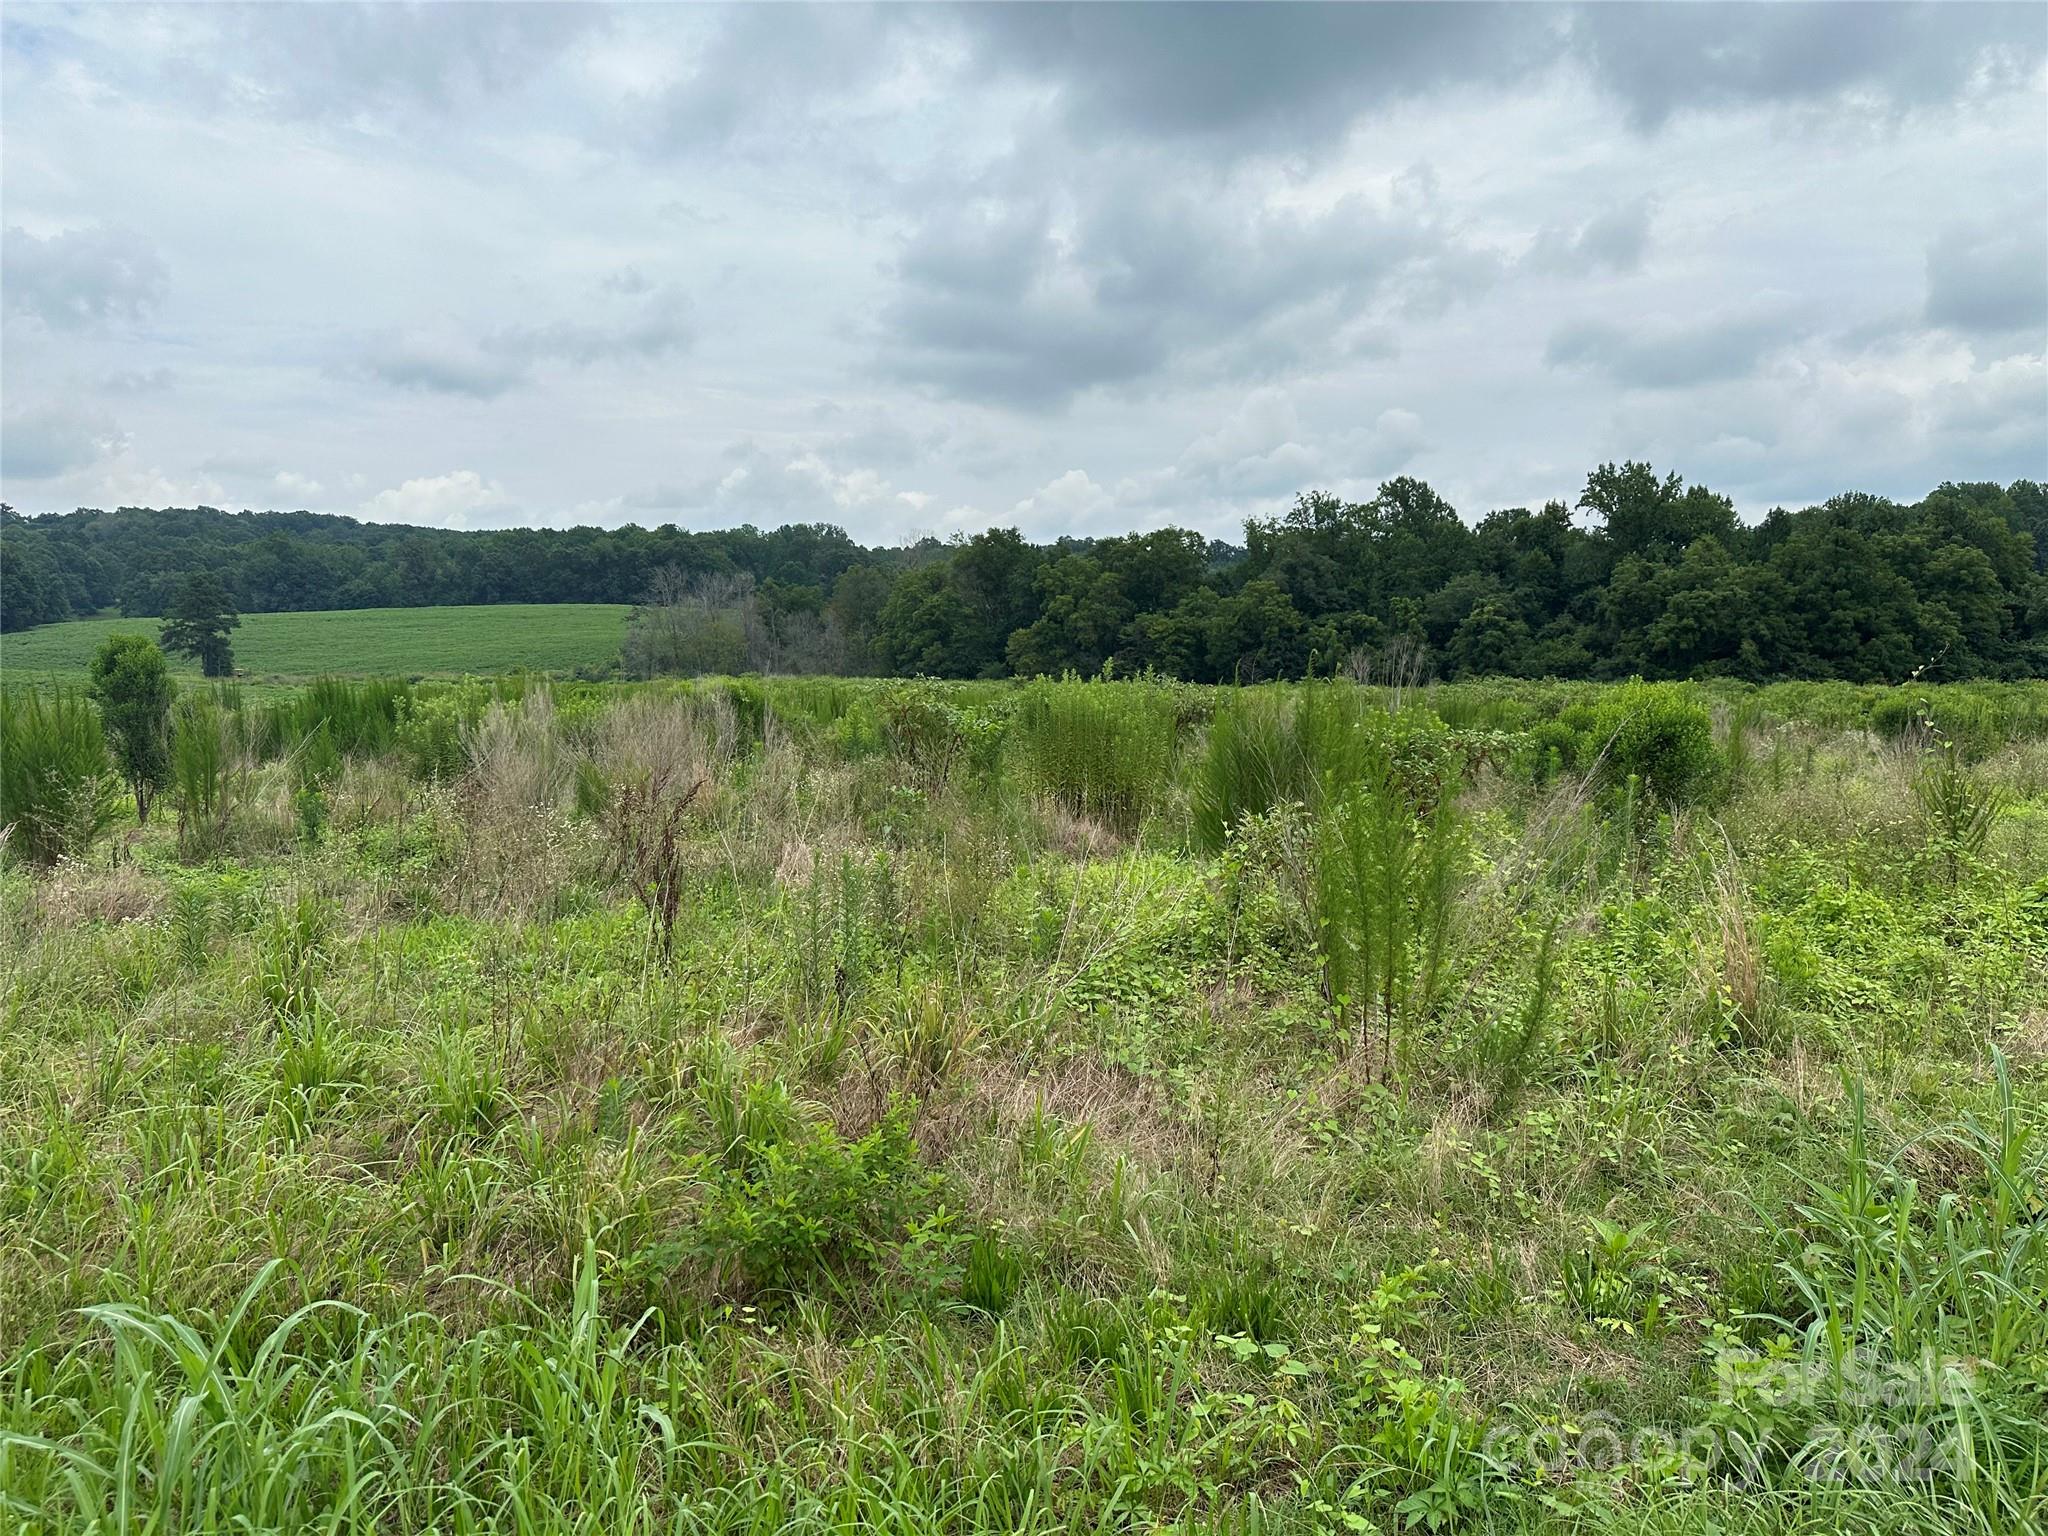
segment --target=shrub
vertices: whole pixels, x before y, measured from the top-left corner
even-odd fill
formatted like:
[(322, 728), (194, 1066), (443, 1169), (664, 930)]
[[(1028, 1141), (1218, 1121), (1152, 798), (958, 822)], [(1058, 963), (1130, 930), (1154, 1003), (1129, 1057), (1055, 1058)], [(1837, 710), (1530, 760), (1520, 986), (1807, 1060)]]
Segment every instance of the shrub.
[(53, 865), (60, 857), (83, 854), (116, 818), (121, 789), (109, 759), (100, 720), (86, 698), (66, 692), (51, 694), (12, 690), (0, 692), (0, 828), (7, 829), (7, 846), (16, 856), (38, 865)]
[(172, 781), (178, 807), (178, 837), (180, 856), (191, 863), (208, 858), (225, 848), (247, 781), (246, 754), (240, 750), (239, 717), (221, 709), (213, 697), (190, 694), (178, 703), (174, 725), (172, 755)]
[(889, 690), (880, 701), (881, 734), (890, 752), (905, 762), (924, 786), (934, 787), (949, 780), (957, 769), (983, 778), (995, 770), (1009, 723), (998, 713), (952, 702), (960, 690), (945, 690), (929, 682), (919, 681)]
[(1426, 811), (1404, 789), (1391, 755), (1383, 747), (1361, 766), (1357, 782), (1333, 801), (1318, 825), (1314, 901), (1326, 983), (1340, 1014), (1355, 1021), (1361, 1043), (1370, 1052), (1375, 1032), (1380, 1036), (1382, 1073), (1392, 1075), (1399, 1031), (1431, 1013), (1440, 999), (1465, 833), (1452, 795), (1443, 792)]
[(641, 1252), (635, 1263), (641, 1270), (690, 1276), (717, 1295), (789, 1296), (804, 1292), (829, 1276), (858, 1276), (870, 1271), (900, 1244), (912, 1219), (929, 1203), (934, 1180), (924, 1172), (903, 1105), (893, 1105), (878, 1125), (858, 1139), (848, 1140), (829, 1124), (805, 1122), (779, 1092), (751, 1084), (733, 1100), (734, 1114), (712, 1116), (727, 1138), (714, 1154), (699, 1160), (704, 1196), (689, 1232)]
[(413, 693), (407, 684), (393, 679), (354, 680), (326, 677), (316, 679), (295, 697), (265, 709), (258, 744), (265, 757), (291, 751), (316, 732), (324, 732), (339, 753), (347, 756), (376, 755), (390, 750), (396, 741), (399, 719)]
[(478, 683), (468, 683), (430, 693), (412, 693), (399, 703), (392, 737), (413, 776), (424, 780), (446, 780), (458, 776), (466, 764), (462, 734), (480, 719), (489, 701), (488, 690)]
[(101, 710), (103, 724), (121, 772), (134, 794), (138, 821), (146, 824), (152, 799), (169, 776), (170, 712), (174, 689), (160, 648), (142, 635), (114, 635), (103, 643), (90, 662), (90, 694)]
[(1599, 774), (1604, 783), (1621, 785), (1633, 777), (1652, 801), (1670, 810), (1709, 799), (1721, 783), (1723, 765), (1715, 747), (1711, 715), (1682, 684), (1626, 684), (1598, 707), (1593, 733)]
[(1929, 753), (1912, 782), (1912, 792), (1921, 812), (1928, 840), (1928, 857), (1950, 888), (1958, 884), (1964, 871), (1975, 865), (1981, 858), (1995, 824), (2007, 808), (2007, 796), (1999, 786), (1979, 782), (1966, 767), (1959, 747), (1951, 741)]
[(1590, 732), (1560, 716), (1536, 723), (1524, 735), (1514, 758), (1521, 772), (1538, 785), (1547, 784), (1561, 774), (1581, 770), (1588, 755)]

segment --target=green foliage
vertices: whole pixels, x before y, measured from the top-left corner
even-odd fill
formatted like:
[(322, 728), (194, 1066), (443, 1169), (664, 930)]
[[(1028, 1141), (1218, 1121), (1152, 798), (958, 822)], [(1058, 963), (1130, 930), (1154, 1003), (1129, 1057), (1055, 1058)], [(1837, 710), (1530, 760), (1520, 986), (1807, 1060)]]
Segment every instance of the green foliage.
[(44, 867), (66, 856), (83, 856), (118, 816), (119, 781), (113, 774), (99, 717), (84, 697), (66, 691), (48, 694), (0, 689), (0, 829), (5, 829), (5, 848), (11, 856)]
[(907, 1236), (909, 1222), (928, 1205), (933, 1183), (922, 1170), (904, 1106), (895, 1106), (868, 1133), (849, 1141), (828, 1124), (805, 1121), (786, 1103), (765, 1117), (759, 1102), (747, 1104), (727, 1141), (703, 1165), (704, 1189), (692, 1229), (683, 1237), (652, 1244), (635, 1263), (646, 1273), (682, 1273), (715, 1296), (755, 1296), (786, 1301), (832, 1277), (844, 1282), (869, 1276)]
[(98, 706), (115, 762), (135, 797), (138, 821), (146, 824), (152, 799), (169, 776), (171, 706), (174, 688), (157, 644), (140, 635), (111, 636), (95, 653), (89, 668), (90, 695)]
[[(482, 606), (416, 608), (396, 607), (281, 612), (245, 611), (233, 640), (237, 668), (246, 678), (299, 685), (329, 674), (366, 678), (458, 678), (516, 670), (563, 675), (584, 668), (610, 676), (620, 648), (628, 609), (620, 603), (505, 603)], [(79, 681), (94, 649), (110, 635), (133, 631), (136, 619), (80, 618), (8, 635), (3, 646), (7, 674), (51, 681)], [(170, 661), (174, 675), (200, 676), (198, 661), (173, 654)]]
[(1071, 679), (1032, 684), (1020, 700), (1011, 735), (1029, 776), (1071, 814), (1095, 819), (1124, 836), (1134, 833), (1158, 800), (1171, 775), (1176, 753), (1176, 713), (1170, 696), (1149, 683), (1085, 682)]
[[(0, 1521), (10, 1529), (754, 1533), (1391, 1532), (2032, 1531), (2048, 1487), (2048, 1216), (2038, 1008), (2048, 975), (2048, 748), (2024, 723), (2035, 686), (1977, 687), (2001, 740), (1983, 759), (1909, 729), (1916, 757), (1870, 731), (1879, 687), (1689, 685), (1733, 739), (1746, 707), (1764, 719), (1706, 818), (1663, 815), (1640, 778), (1601, 796), (1535, 788), (1526, 743), (1554, 725), (1591, 772), (1617, 688), (1525, 682), (1424, 687), (929, 684), (759, 678), (748, 685), (397, 685), (344, 750), (357, 689), (187, 691), (173, 717), (214, 760), (189, 799), (215, 850), (206, 869), (178, 868), (160, 817), (119, 858), (0, 882)], [(1211, 735), (1140, 825), (1174, 827), (1181, 794), (1218, 808), (1222, 855), (1115, 844), (1044, 791), (1026, 746), (1025, 693), (1061, 686)], [(1456, 539), (1412, 486), (1373, 509), (1370, 539)], [(409, 755), (402, 728), (448, 699), (455, 766)], [(1273, 790), (1256, 751), (1214, 745), (1240, 726), (1300, 764)]]
[(889, 750), (904, 762), (920, 782), (928, 787), (948, 782), (957, 772), (984, 779), (995, 771), (1010, 721), (1001, 714), (955, 698), (929, 682), (918, 682), (890, 688), (878, 701), (882, 736)]
[(410, 693), (397, 702), (392, 733), (394, 743), (414, 777), (432, 780), (452, 779), (462, 771), (467, 761), (463, 743), (465, 732), (475, 727), (489, 704), (489, 691), (480, 684), (466, 683), (455, 687)]
[[(225, 661), (223, 616), (238, 606), (251, 616), (238, 641), (248, 670), (265, 676), (458, 674), (520, 666), (582, 676), (740, 673), (870, 673), (974, 679), (1150, 670), (1204, 683), (1247, 683), (1333, 675), (1352, 658), (1401, 650), (1416, 663), (1412, 680), (1498, 678), (1806, 679), (1864, 686), (1913, 677), (1915, 691), (1972, 678), (2031, 679), (2048, 669), (2039, 580), (2043, 489), (2036, 483), (1942, 485), (1911, 505), (1851, 494), (1741, 527), (1726, 496), (1634, 462), (1593, 469), (1575, 499), (1596, 526), (1575, 518), (1568, 496), (1467, 521), (1424, 482), (1398, 476), (1361, 503), (1310, 490), (1285, 515), (1248, 521), (1241, 549), (1180, 528), (1034, 547), (1014, 528), (906, 548), (860, 549), (838, 528), (435, 531), (317, 516), (130, 509), (0, 521), (0, 626), (10, 632), (9, 671), (75, 678), (105, 621), (49, 622), (119, 604), (130, 617), (166, 612), (187, 581), (218, 582), (189, 623), (195, 650)], [(1940, 726), (1972, 754), (2007, 725), (1974, 717), (1966, 696)], [(625, 617), (657, 572), (665, 593)]]
[(180, 856), (190, 863), (211, 858), (226, 848), (248, 784), (247, 754), (243, 742), (244, 721), (239, 711), (224, 708), (213, 695), (188, 694), (179, 700), (175, 711), (172, 748), (172, 785), (178, 807), (178, 841)]
[(1382, 1075), (1393, 1076), (1401, 1031), (1432, 1014), (1440, 999), (1465, 846), (1463, 822), (1451, 795), (1441, 793), (1427, 810), (1404, 787), (1390, 751), (1359, 730), (1360, 754), (1331, 793), (1329, 809), (1319, 824), (1315, 876), (1315, 909), (1326, 987), (1341, 1016), (1353, 1021), (1369, 1054), (1377, 1032)]
[(2006, 808), (2006, 795), (1999, 786), (1978, 780), (1965, 765), (1957, 744), (1950, 742), (1928, 753), (1912, 780), (1912, 793), (1925, 823), (1929, 855), (1947, 885), (1954, 888), (1966, 869), (1982, 858), (1994, 826)]
[(1655, 803), (1666, 808), (1680, 808), (1708, 800), (1718, 791), (1723, 777), (1723, 763), (1716, 748), (1711, 715), (1683, 686), (1664, 684), (1630, 684), (1605, 697), (1593, 715), (1590, 732), (1593, 763), (1605, 784), (1638, 783)]
[(195, 571), (186, 576), (170, 601), (161, 630), (162, 648), (196, 658), (206, 678), (222, 678), (234, 675), (234, 657), (228, 633), (240, 625), (240, 617), (226, 589), (217, 576), (207, 571)]
[(1210, 728), (1206, 753), (1197, 763), (1193, 793), (1193, 828), (1196, 847), (1211, 854), (1221, 852), (1232, 830), (1246, 818), (1261, 815), (1283, 801), (1308, 799), (1313, 775), (1310, 760), (1297, 723), (1297, 699), (1289, 693), (1264, 689), (1234, 692), (1219, 705)]

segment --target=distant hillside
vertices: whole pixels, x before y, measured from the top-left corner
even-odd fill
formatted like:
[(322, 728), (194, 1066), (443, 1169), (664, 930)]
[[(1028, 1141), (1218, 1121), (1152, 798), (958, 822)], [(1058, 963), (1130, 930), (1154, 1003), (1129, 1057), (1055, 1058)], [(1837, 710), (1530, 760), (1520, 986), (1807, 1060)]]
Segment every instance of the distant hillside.
[[(558, 672), (604, 667), (619, 655), (628, 609), (620, 604), (508, 605), (248, 614), (232, 637), (239, 673), (260, 680), (298, 681), (324, 674), (378, 676), (496, 674), (515, 669)], [(120, 632), (156, 633), (154, 619), (90, 619), (62, 622), (0, 637), (0, 680), (83, 682), (89, 657), (107, 635)], [(174, 656), (173, 669), (197, 676), (197, 662)]]

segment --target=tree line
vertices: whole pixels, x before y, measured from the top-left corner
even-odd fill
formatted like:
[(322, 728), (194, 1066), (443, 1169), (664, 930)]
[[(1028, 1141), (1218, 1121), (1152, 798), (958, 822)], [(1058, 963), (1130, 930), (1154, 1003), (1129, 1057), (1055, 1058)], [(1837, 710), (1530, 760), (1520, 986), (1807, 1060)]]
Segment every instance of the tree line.
[(1150, 669), (1196, 681), (1273, 680), (1335, 669), (1360, 652), (1425, 652), (1438, 676), (1839, 678), (1862, 682), (2048, 675), (2048, 493), (2039, 483), (1945, 483), (1914, 504), (1854, 493), (1743, 525), (1728, 498), (1632, 461), (1593, 470), (1576, 501), (1494, 511), (1472, 525), (1420, 479), (1391, 479), (1367, 502), (1307, 492), (1284, 515), (1249, 520), (1240, 546), (1179, 529), (1033, 545), (1014, 528), (893, 548), (864, 548), (835, 526), (807, 524), (694, 533), (673, 527), (462, 532), (377, 524), (318, 514), (135, 509), (0, 518), (0, 625), (10, 629), (117, 608), (130, 617), (163, 615), (187, 573), (211, 571), (241, 612), (512, 602), (639, 602), (623, 660), (631, 672), (764, 669), (983, 677)]

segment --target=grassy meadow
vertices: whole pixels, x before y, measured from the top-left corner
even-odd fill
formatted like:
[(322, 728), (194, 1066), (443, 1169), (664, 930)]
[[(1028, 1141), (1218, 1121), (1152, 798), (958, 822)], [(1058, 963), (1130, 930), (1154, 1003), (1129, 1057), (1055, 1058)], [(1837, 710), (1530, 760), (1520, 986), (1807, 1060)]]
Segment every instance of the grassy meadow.
[[(91, 718), (11, 695), (0, 807), (14, 820), (0, 900), (0, 1519), (19, 1532), (759, 1533), (2040, 1532), (2048, 1485), (2048, 688), (1474, 684), (1392, 693), (1340, 683), (1229, 690), (1137, 681), (951, 685), (803, 680), (547, 686), (328, 681), (276, 698), (185, 689), (167, 785), (146, 828), (99, 776)], [(235, 641), (249, 671), (316, 668), (320, 621), (386, 625), (396, 672), (476, 667), (462, 625), (406, 645), (405, 614), (252, 616)], [(620, 616), (589, 608), (582, 641), (493, 608), (509, 639), (564, 658)]]
[[(601, 667), (618, 655), (630, 609), (623, 605), (570, 603), (258, 613), (246, 614), (232, 636), (238, 674), (255, 683), (302, 682), (328, 675), (367, 677), (455, 677), (522, 670), (569, 673), (580, 666)], [(139, 633), (154, 638), (161, 624), (157, 619), (97, 618), (54, 623), (0, 637), (0, 681), (82, 685), (92, 653), (110, 634)], [(198, 677), (197, 661), (179, 656), (171, 664), (183, 676)]]

